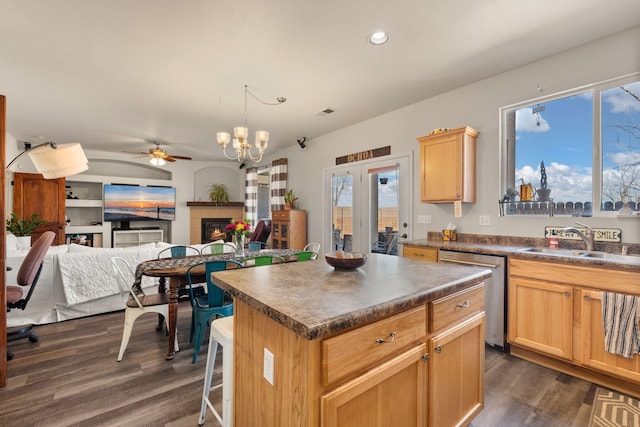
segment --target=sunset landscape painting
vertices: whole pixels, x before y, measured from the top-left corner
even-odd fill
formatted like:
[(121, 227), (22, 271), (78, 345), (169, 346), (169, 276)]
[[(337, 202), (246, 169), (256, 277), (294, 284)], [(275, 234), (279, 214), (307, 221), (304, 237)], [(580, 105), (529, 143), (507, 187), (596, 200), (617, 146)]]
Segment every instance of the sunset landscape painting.
[(161, 220), (170, 221), (175, 220), (175, 188), (169, 187), (152, 187), (121, 185), (104, 185), (104, 221), (129, 221), (152, 220)]

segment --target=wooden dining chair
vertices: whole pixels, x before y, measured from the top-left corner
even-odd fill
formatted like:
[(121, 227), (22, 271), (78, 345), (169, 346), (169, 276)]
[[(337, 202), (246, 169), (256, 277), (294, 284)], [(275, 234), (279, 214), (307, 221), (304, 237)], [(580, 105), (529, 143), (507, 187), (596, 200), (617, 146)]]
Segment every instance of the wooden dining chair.
[(260, 255), (252, 257), (245, 258), (242, 262), (242, 266), (247, 267), (251, 266), (254, 267), (263, 266), (281, 263), (283, 263), (287, 261), (282, 257), (274, 255)]
[[(210, 324), (211, 320), (220, 317), (233, 316), (233, 301), (225, 292), (216, 285), (212, 278), (212, 272), (235, 268), (242, 268), (243, 265), (233, 260), (220, 260), (218, 261), (207, 261), (196, 264), (190, 267), (187, 272), (187, 280), (189, 288), (192, 308), (192, 319), (190, 341), (193, 342), (194, 347), (192, 363), (196, 362), (204, 336), (205, 328)], [(193, 292), (194, 276), (201, 276), (204, 270), (207, 288), (207, 294), (202, 296), (198, 296)]]
[[(119, 257), (112, 257), (111, 261), (115, 277), (122, 296), (125, 301), (125, 317), (122, 340), (117, 359), (118, 362), (122, 361), (124, 353), (128, 345), (134, 324), (137, 318), (146, 313), (156, 313), (164, 318), (168, 329), (169, 315), (168, 317), (169, 293), (157, 293), (149, 295), (139, 295), (131, 289), (135, 279), (135, 273), (133, 267), (128, 263), (126, 259)], [(174, 347), (178, 352), (178, 347), (177, 330)]]

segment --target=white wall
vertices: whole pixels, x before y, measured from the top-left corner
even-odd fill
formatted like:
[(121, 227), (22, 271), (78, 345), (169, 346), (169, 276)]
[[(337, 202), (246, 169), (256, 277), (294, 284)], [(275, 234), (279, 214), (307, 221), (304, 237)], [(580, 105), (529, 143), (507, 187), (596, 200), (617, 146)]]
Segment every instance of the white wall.
[[(640, 71), (640, 27), (601, 40), (402, 108), (309, 141), (306, 150), (302, 151), (294, 140), (288, 149), (269, 152), (261, 164), (269, 164), (273, 159), (284, 157), (289, 159), (289, 183), (299, 197), (299, 208), (308, 211), (308, 241), (322, 242), (323, 169), (334, 165), (337, 157), (367, 149), (391, 145), (393, 154), (414, 150), (414, 182), (419, 183), (419, 145), (415, 138), (428, 134), (433, 128), (453, 128), (467, 125), (479, 130), (478, 146), (477, 203), (463, 205), (463, 218), (455, 220), (461, 233), (469, 233), (542, 237), (546, 225), (572, 225), (575, 219), (566, 217), (498, 217), (499, 181), (499, 107), (539, 97), (538, 84), (548, 94)], [(205, 188), (214, 181), (229, 184), (234, 198), (240, 200), (245, 177), (245, 170), (237, 171), (237, 182), (233, 184), (234, 174), (229, 171), (237, 170), (237, 162), (178, 162), (165, 166), (174, 173), (172, 183), (176, 188), (178, 196), (177, 219), (172, 225), (174, 243), (185, 242), (189, 239), (187, 200), (206, 199)], [(439, 231), (453, 218), (453, 204), (427, 204), (419, 201), (420, 185), (414, 185), (413, 238), (425, 238), (428, 231)], [(623, 242), (640, 243), (640, 219), (582, 218), (585, 223), (598, 227), (623, 229)], [(7, 143), (7, 160), (19, 152), (16, 141), (8, 134)], [(193, 183), (197, 170), (212, 167), (205, 175), (207, 183)], [(432, 215), (433, 222), (429, 225), (417, 224), (416, 217), (423, 214)], [(491, 226), (478, 226), (479, 215), (491, 215)], [(7, 192), (7, 212), (11, 211), (12, 198)], [(124, 155), (105, 153), (108, 157), (125, 159)], [(219, 175), (208, 173), (217, 168), (224, 168)], [(461, 66), (473, 67), (472, 63)]]
[[(323, 169), (335, 165), (335, 157), (367, 149), (391, 145), (393, 154), (414, 150), (414, 191), (413, 238), (425, 238), (428, 231), (439, 231), (453, 219), (453, 204), (428, 204), (420, 202), (419, 173), (419, 145), (415, 138), (428, 134), (434, 128), (454, 128), (467, 125), (479, 130), (477, 153), (477, 203), (463, 205), (463, 218), (455, 219), (461, 233), (470, 233), (538, 237), (543, 237), (545, 225), (572, 225), (576, 219), (568, 217), (498, 217), (499, 181), (499, 108), (508, 105), (540, 96), (538, 85), (548, 94), (640, 71), (640, 27), (563, 53), (385, 114), (309, 141), (305, 152), (295, 144), (286, 150), (271, 154), (273, 158), (286, 156), (289, 160), (289, 180), (299, 197), (300, 208), (308, 211), (308, 241), (322, 242), (322, 193)], [(583, 222), (597, 227), (622, 229), (623, 242), (640, 243), (640, 219), (596, 218), (581, 218)], [(431, 225), (417, 224), (416, 217), (423, 214), (432, 215), (433, 221)], [(491, 226), (479, 226), (479, 215), (491, 215)], [(470, 68), (474, 64), (463, 64)]]
[[(162, 224), (166, 234), (170, 234), (170, 238), (164, 237), (173, 243), (188, 244), (190, 240), (189, 225), (189, 209), (186, 205), (187, 201), (208, 200), (208, 188), (211, 183), (224, 183), (229, 187), (232, 201), (242, 201), (244, 196), (244, 187), (245, 171), (238, 169), (237, 162), (216, 162), (178, 161), (174, 163), (167, 163), (161, 170), (171, 171), (171, 180), (164, 180), (149, 174), (136, 174), (132, 176), (126, 164), (136, 163), (142, 165), (148, 165), (148, 159), (135, 159), (123, 153), (119, 153), (85, 150), (85, 153), (90, 161), (97, 159), (108, 159), (123, 163), (120, 170), (111, 168), (117, 172), (109, 175), (103, 167), (90, 168), (86, 173), (66, 178), (70, 181), (79, 180), (87, 180), (95, 182), (135, 184), (142, 185), (169, 185), (176, 188), (176, 220), (168, 224)], [(10, 168), (14, 171), (29, 173), (37, 173), (28, 156), (24, 156)], [(7, 163), (22, 151), (14, 137), (7, 135), (6, 150)], [(5, 209), (8, 216), (12, 211), (13, 201), (13, 190), (10, 184), (13, 176), (11, 171), (7, 176), (7, 184), (5, 189), (6, 199)], [(105, 230), (105, 245), (110, 245), (110, 238)], [(145, 226), (136, 223), (132, 226)]]

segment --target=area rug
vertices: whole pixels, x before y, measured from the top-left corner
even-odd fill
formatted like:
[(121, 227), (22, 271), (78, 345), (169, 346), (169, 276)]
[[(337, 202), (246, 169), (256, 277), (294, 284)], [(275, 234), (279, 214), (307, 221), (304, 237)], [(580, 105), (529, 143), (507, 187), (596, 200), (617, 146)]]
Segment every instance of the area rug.
[(611, 427), (615, 426), (634, 427), (640, 426), (640, 401), (626, 395), (613, 391), (604, 388), (598, 387), (595, 395), (589, 427)]

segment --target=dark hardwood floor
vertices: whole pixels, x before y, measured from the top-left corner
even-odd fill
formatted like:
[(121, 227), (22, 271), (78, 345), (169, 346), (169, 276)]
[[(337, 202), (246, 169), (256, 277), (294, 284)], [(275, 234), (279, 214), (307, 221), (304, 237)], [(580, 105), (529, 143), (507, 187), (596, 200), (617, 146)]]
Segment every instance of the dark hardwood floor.
[[(33, 345), (26, 340), (9, 344), (16, 357), (8, 363), (8, 384), (0, 393), (0, 426), (196, 426), (200, 407), (207, 348), (206, 338), (196, 365), (191, 363), (192, 346), (189, 342), (190, 314), (189, 303), (181, 303), (178, 320), (180, 351), (172, 361), (166, 361), (167, 339), (164, 333), (155, 332), (156, 315), (144, 315), (136, 322), (129, 346), (122, 362), (116, 360), (121, 338), (123, 317), (122, 311), (36, 327), (40, 341)], [(595, 385), (509, 356), (488, 347), (486, 361), (486, 394), (485, 409), (473, 422), (473, 427), (528, 426), (587, 426), (595, 390)], [(219, 426), (212, 414), (208, 412), (205, 426)], [(222, 368), (218, 365), (213, 379), (219, 380)], [(218, 402), (220, 391), (212, 397)]]

